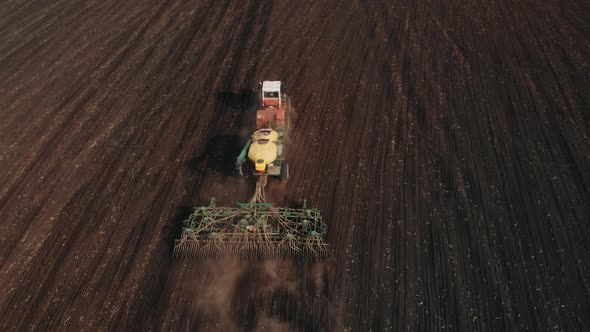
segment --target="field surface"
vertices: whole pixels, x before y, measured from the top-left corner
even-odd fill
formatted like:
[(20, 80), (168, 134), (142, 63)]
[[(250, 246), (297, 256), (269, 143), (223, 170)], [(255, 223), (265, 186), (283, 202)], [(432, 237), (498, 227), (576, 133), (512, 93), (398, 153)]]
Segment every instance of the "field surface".
[[(47, 1), (8, 0), (0, 3), (0, 330), (181, 330), (470, 331), (513, 330), (590, 331), (590, 2), (582, 0), (253, 1), (147, 1), (133, 0)], [(331, 257), (323, 262), (208, 260), (174, 260), (171, 246), (192, 206), (206, 203), (215, 196), (219, 206), (247, 200), (254, 189), (253, 181), (232, 176), (233, 163), (253, 120), (257, 83), (262, 80), (283, 80), (294, 107), (287, 154), (291, 176), (285, 184), (271, 179), (267, 196), (279, 207), (307, 198), (308, 204), (324, 211)]]

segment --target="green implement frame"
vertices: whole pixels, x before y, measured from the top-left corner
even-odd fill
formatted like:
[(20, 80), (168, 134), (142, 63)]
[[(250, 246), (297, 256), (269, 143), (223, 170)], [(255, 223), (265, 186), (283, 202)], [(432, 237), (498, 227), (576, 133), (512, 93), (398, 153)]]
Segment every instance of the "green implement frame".
[(326, 226), (322, 221), (321, 212), (316, 209), (307, 209), (305, 202), (302, 208), (277, 208), (268, 203), (238, 203), (236, 207), (216, 207), (214, 198), (208, 206), (195, 207), (193, 212), (184, 222), (181, 238), (175, 241), (174, 255), (178, 257), (197, 256), (209, 257), (214, 256), (232, 256), (258, 258), (289, 258), (294, 256), (306, 259), (321, 259), (327, 255), (327, 246), (325, 242)]
[(241, 176), (245, 176), (249, 174), (245, 174), (243, 164), (248, 161), (246, 161), (248, 151), (252, 142), (252, 139), (248, 139), (248, 140), (241, 152), (237, 158), (236, 163), (236, 168), (238, 172)]

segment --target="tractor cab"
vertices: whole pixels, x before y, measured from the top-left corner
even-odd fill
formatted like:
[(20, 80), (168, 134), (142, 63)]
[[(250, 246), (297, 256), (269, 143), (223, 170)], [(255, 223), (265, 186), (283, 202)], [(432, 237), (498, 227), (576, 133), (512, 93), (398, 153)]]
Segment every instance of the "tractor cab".
[(282, 93), (281, 88), (282, 84), (281, 81), (263, 81), (261, 84), (261, 100), (259, 109), (256, 116), (256, 129), (268, 127), (278, 131), (279, 131), (282, 136), (286, 125), (285, 120), (286, 104), (285, 100), (286, 96)]
[(262, 84), (262, 92), (261, 90), (262, 98), (262, 108), (281, 108), (282, 104), (281, 87), (281, 81), (263, 81)]

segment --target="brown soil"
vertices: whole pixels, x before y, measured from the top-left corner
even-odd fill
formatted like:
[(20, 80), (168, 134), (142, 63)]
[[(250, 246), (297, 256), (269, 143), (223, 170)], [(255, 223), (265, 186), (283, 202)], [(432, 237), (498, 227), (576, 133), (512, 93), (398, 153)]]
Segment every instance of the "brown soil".
[[(135, 0), (47, 1), (11, 0), (0, 5), (0, 330), (146, 330), (249, 330), (488, 330), (590, 331), (590, 19), (590, 4), (586, 0), (416, 1), (187, 1), (152, 2)], [(170, 248), (191, 205), (206, 204), (213, 195), (221, 205), (249, 198), (254, 182), (230, 176), (233, 162), (251, 122), (257, 82), (264, 79), (285, 81), (297, 115), (289, 139), (289, 183), (269, 182), (269, 198), (281, 206), (305, 198), (324, 213), (332, 255), (328, 261), (316, 263), (172, 260)]]

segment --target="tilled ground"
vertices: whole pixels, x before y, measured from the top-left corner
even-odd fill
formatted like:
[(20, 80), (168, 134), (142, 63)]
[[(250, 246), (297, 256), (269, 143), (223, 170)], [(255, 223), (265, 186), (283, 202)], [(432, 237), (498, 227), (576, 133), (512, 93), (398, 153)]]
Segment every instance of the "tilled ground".
[[(590, 4), (584, 0), (416, 1), (171, 1), (159, 4), (136, 0), (52, 1), (10, 1), (0, 4), (0, 330), (154, 329), (381, 330), (590, 330), (590, 20)], [(271, 181), (268, 194), (278, 206), (305, 198), (324, 213), (332, 255), (327, 261), (315, 263), (269, 261), (249, 262), (223, 259), (199, 261), (171, 259), (172, 242), (190, 208), (216, 197), (219, 205), (246, 200), (253, 190), (253, 182), (231, 176), (233, 162), (251, 120), (257, 82), (266, 79), (285, 81), (295, 109), (288, 153), (291, 177), (287, 183)]]

